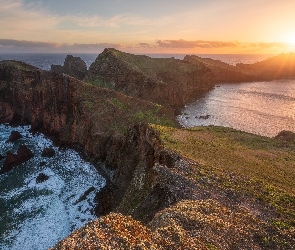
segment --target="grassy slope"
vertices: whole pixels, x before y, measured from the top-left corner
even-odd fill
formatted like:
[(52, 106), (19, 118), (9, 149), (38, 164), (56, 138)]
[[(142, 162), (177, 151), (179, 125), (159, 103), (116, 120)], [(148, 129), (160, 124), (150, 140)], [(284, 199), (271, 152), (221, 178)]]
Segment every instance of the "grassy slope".
[[(295, 226), (295, 141), (290, 142), (286, 142), (271, 138), (258, 136), (227, 128), (219, 127), (197, 127), (190, 129), (178, 129), (154, 125), (154, 127), (160, 131), (163, 140), (166, 147), (177, 151), (182, 155), (199, 163), (202, 167), (201, 175), (210, 176), (218, 176), (217, 181), (213, 179), (214, 185), (221, 185), (224, 187), (233, 188), (241, 192), (258, 198), (277, 208), (284, 219), (282, 222), (277, 222), (279, 226), (286, 227)], [(200, 178), (200, 176), (196, 176), (193, 178)]]
[(112, 53), (119, 58), (125, 62), (133, 69), (137, 71), (141, 72), (147, 76), (154, 78), (159, 78), (159, 73), (166, 72), (170, 76), (174, 78), (179, 77), (179, 74), (189, 73), (193, 72), (197, 69), (201, 70), (201, 68), (195, 67), (197, 66), (183, 61), (172, 58), (152, 58), (147, 56), (141, 55), (135, 55), (127, 53), (122, 52), (111, 48)]
[(88, 83), (81, 82), (75, 86), (79, 94), (79, 98), (90, 117), (91, 116), (93, 120), (98, 121), (99, 126), (103, 126), (102, 130), (123, 133), (134, 123), (147, 122), (169, 126), (177, 126), (174, 118), (173, 111), (160, 105), (150, 102), (126, 96), (118, 92), (98, 87)]

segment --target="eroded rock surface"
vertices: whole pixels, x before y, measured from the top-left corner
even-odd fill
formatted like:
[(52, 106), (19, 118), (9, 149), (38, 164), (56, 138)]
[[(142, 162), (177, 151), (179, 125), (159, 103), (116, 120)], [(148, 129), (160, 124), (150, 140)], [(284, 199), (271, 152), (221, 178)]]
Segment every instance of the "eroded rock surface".
[(8, 140), (5, 142), (14, 142), (20, 139), (21, 137), (22, 139), (22, 135), (17, 131), (12, 131), (10, 135)]
[(9, 151), (6, 156), (3, 166), (0, 171), (0, 175), (1, 174), (8, 172), (14, 168), (15, 167), (27, 161), (33, 157), (34, 156), (31, 150), (26, 147), (27, 146), (21, 145), (18, 149), (17, 154), (13, 154), (13, 153)]
[(79, 57), (75, 57), (71, 55), (67, 55), (66, 60), (65, 58), (64, 64), (63, 66), (59, 65), (51, 65), (51, 70), (52, 72), (61, 73), (67, 74), (80, 80), (81, 80), (86, 76), (87, 72), (87, 66), (85, 62)]
[(45, 175), (47, 174), (41, 173), (37, 176), (36, 181), (36, 183), (40, 183), (44, 182), (49, 179), (49, 176)]
[(51, 147), (49, 148), (44, 148), (41, 154), (42, 157), (53, 157), (55, 154), (55, 150)]

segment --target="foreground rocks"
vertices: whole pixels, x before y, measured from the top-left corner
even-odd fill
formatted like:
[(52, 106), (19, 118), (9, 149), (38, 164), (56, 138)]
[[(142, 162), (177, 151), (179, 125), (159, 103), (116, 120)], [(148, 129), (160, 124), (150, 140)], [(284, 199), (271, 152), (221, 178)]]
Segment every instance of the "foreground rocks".
[(40, 183), (44, 182), (49, 179), (49, 176), (45, 175), (47, 174), (41, 173), (37, 176), (36, 181), (37, 184)]
[(33, 157), (34, 156), (31, 150), (26, 147), (27, 146), (21, 145), (18, 150), (17, 153), (18, 154), (13, 154), (13, 153), (9, 151), (6, 156), (3, 166), (0, 171), (0, 174), (3, 174), (10, 171), (11, 170), (15, 167), (27, 161)]
[(151, 222), (145, 226), (129, 216), (113, 213), (88, 223), (52, 248), (56, 250), (69, 249), (165, 249), (169, 250), (174, 249), (230, 249), (234, 250), (239, 249), (281, 249), (280, 244), (275, 241), (279, 238), (282, 240), (284, 236), (277, 234), (275, 227), (270, 227), (260, 220), (245, 211), (236, 212), (229, 209), (212, 200), (194, 201), (184, 200), (169, 208), (159, 212)]
[(20, 139), (21, 137), (22, 139), (22, 135), (17, 131), (12, 131), (10, 137), (9, 135), (9, 139), (5, 142), (14, 142)]
[(55, 154), (55, 150), (51, 147), (49, 148), (44, 148), (41, 154), (42, 157), (53, 157)]

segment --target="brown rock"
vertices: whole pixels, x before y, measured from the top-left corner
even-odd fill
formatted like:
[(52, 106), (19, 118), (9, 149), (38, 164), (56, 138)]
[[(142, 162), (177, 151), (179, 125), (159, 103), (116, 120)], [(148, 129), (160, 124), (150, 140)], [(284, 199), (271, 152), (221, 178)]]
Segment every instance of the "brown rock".
[(41, 173), (37, 176), (36, 181), (36, 183), (41, 183), (49, 179), (49, 176), (45, 175), (47, 174)]
[(21, 145), (18, 150), (17, 153), (17, 157), (21, 163), (26, 161), (33, 157), (34, 156), (31, 150), (26, 147), (25, 145)]
[(295, 141), (295, 133), (291, 132), (292, 131), (288, 131), (282, 130), (284, 131), (279, 132), (277, 136), (275, 136), (275, 138), (283, 141)]
[(79, 57), (74, 57), (71, 55), (67, 55), (63, 66), (57, 65), (51, 65), (51, 71), (53, 72), (60, 73), (64, 73), (74, 77), (80, 80), (81, 80), (86, 76), (87, 70), (87, 66), (85, 62)]
[(14, 142), (20, 139), (21, 137), (22, 139), (22, 135), (17, 131), (12, 131), (10, 137), (9, 135), (9, 139), (5, 142)]
[(13, 154), (12, 152), (8, 151), (2, 169), (0, 170), (0, 174), (2, 174), (8, 172), (13, 168), (25, 162), (33, 157), (33, 154), (30, 149), (23, 145), (21, 145), (18, 150), (17, 153), (18, 154)]
[(2, 174), (8, 172), (14, 167), (17, 165), (18, 165), (18, 159), (16, 155), (9, 151), (8, 151), (6, 155), (6, 156), (2, 169), (0, 170), (0, 174)]
[(55, 154), (55, 150), (51, 147), (49, 148), (44, 148), (41, 154), (42, 157), (53, 157)]

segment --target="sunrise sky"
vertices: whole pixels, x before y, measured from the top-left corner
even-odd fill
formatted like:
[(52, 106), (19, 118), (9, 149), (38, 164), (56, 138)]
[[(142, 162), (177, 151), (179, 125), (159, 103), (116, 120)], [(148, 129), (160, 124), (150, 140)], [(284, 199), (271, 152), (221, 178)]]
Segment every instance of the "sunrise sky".
[(0, 53), (25, 52), (99, 53), (106, 47), (113, 47), (127, 52), (138, 53), (171, 53), (210, 54), (248, 53), (275, 54), (295, 51), (295, 0), (249, 0), (245, 1), (225, 0), (90, 0), (14, 0), (0, 0)]

